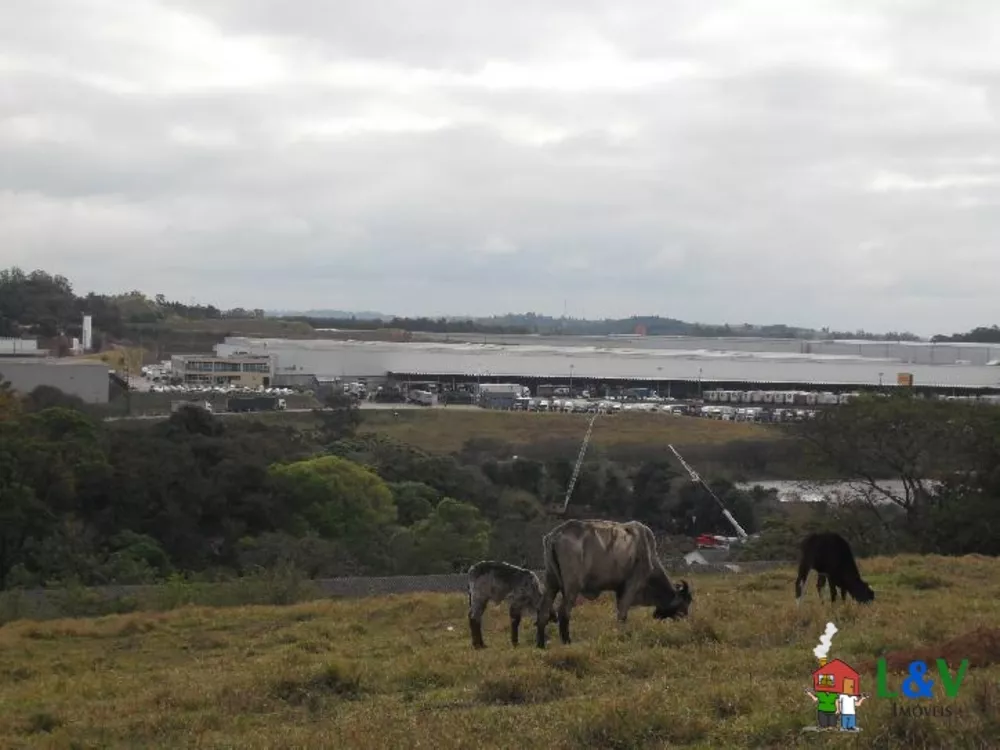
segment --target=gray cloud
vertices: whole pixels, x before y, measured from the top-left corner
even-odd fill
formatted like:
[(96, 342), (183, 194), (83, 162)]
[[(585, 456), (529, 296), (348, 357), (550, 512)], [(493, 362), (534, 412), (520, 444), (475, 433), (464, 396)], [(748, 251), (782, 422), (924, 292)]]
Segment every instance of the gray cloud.
[(1000, 9), (982, 0), (954, 9), (938, 3), (655, 2), (604, 0), (494, 3), (324, 2), (136, 0), (126, 6), (106, 0), (0, 4), (0, 256), (3, 262), (65, 273), (84, 291), (132, 288), (229, 305), (360, 308), (415, 314), (538, 311), (592, 316), (655, 313), (700, 321), (772, 322), (939, 332), (996, 322), (994, 279), (1000, 277), (1000, 144), (997, 140), (1000, 52), (991, 37)]

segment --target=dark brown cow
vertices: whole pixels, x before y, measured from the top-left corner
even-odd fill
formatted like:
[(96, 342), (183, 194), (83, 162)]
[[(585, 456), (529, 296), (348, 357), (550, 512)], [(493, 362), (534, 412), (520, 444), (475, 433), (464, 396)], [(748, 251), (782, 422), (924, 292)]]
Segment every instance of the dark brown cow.
[[(482, 617), (489, 603), (499, 604), (505, 600), (509, 602), (509, 612), (511, 627), (510, 636), (512, 645), (517, 646), (519, 626), (524, 611), (536, 612), (542, 598), (542, 586), (536, 574), (530, 570), (501, 561), (480, 561), (468, 569), (469, 623), (472, 641), (474, 648), (485, 648), (482, 633)], [(556, 621), (555, 614), (549, 607), (549, 621)]]
[(795, 585), (796, 603), (800, 605), (803, 594), (803, 589), (811, 570), (816, 570), (818, 575), (817, 590), (821, 597), (824, 584), (829, 583), (831, 602), (835, 602), (838, 587), (843, 601), (848, 593), (858, 602), (867, 604), (875, 599), (875, 592), (861, 577), (849, 543), (839, 534), (832, 532), (822, 532), (809, 535), (802, 541), (798, 573)]
[[(562, 523), (543, 537), (543, 549), (545, 564), (545, 584), (541, 606), (543, 610), (552, 607), (556, 595), (562, 594), (558, 615), (560, 638), (564, 644), (570, 643), (569, 624), (571, 610), (579, 595), (594, 600), (604, 591), (612, 591), (616, 594), (618, 622), (624, 623), (632, 606), (653, 606), (656, 620), (686, 616), (692, 600), (690, 588), (685, 580), (678, 586), (673, 585), (657, 555), (655, 537), (647, 526), (637, 521), (621, 522), (602, 520), (570, 520)], [(538, 648), (544, 648), (547, 620), (539, 618), (536, 623)]]

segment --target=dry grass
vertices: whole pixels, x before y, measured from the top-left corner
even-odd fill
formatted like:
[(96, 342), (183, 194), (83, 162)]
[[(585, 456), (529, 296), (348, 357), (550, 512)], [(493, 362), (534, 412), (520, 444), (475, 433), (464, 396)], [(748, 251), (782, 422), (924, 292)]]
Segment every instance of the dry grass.
[[(814, 723), (814, 707), (803, 693), (815, 664), (812, 650), (829, 619), (840, 627), (830, 655), (855, 664), (888, 651), (927, 646), (1000, 621), (1000, 562), (982, 558), (952, 560), (911, 558), (863, 561), (864, 572), (879, 593), (874, 607), (821, 603), (813, 594), (799, 611), (793, 602), (791, 569), (752, 576), (690, 577), (697, 598), (691, 619), (683, 623), (653, 622), (647, 610), (636, 610), (624, 631), (616, 629), (608, 599), (581, 606), (574, 621), (576, 642), (567, 648), (553, 642), (545, 653), (532, 647), (530, 627), (519, 650), (507, 645), (504, 610), (490, 609), (486, 622), (488, 650), (476, 653), (469, 644), (463, 595), (427, 595), (233, 609), (185, 608), (166, 613), (10, 624), (0, 630), (0, 747), (286, 748), (325, 747), (360, 748), (730, 748), (841, 747), (990, 747), (1000, 735), (1000, 667), (972, 667), (952, 708), (962, 713), (953, 719), (893, 717), (891, 701), (874, 698), (859, 709), (860, 734), (853, 739), (802, 732)], [(945, 585), (927, 588), (911, 582), (931, 577)], [(875, 694), (874, 678), (865, 675), (861, 688)]]
[[(541, 440), (582, 440), (590, 416), (585, 414), (537, 413), (450, 409), (446, 407), (426, 410), (400, 410), (398, 417), (393, 417), (391, 411), (373, 410), (365, 413), (364, 430), (382, 433), (405, 442), (443, 452), (456, 452), (471, 438), (498, 440), (514, 444), (535, 443)], [(729, 422), (691, 417), (672, 416), (660, 413), (644, 414), (636, 413), (599, 417), (592, 435), (593, 445), (604, 447), (673, 443), (680, 445), (696, 445), (720, 444), (739, 440), (766, 440), (782, 436), (776, 428), (751, 423)]]

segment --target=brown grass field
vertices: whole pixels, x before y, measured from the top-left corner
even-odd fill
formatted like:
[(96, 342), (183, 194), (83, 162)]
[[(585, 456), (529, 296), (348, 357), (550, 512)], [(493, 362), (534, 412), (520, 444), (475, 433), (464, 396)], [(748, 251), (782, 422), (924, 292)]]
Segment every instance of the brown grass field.
[[(791, 569), (727, 576), (689, 575), (696, 599), (690, 619), (682, 622), (655, 622), (647, 609), (636, 609), (624, 629), (616, 627), (609, 597), (578, 607), (573, 623), (575, 643), (562, 647), (550, 625), (550, 645), (545, 653), (534, 648), (530, 624), (516, 650), (507, 643), (505, 609), (493, 608), (486, 615), (486, 651), (471, 649), (463, 595), (418, 595), (223, 609), (199, 607), (89, 619), (11, 623), (0, 629), (0, 741), (3, 748), (386, 748), (697, 748), (996, 748), (1000, 742), (1000, 645), (979, 634), (957, 649), (942, 644), (959, 635), (1000, 624), (1000, 561), (982, 558), (907, 558), (862, 560), (862, 570), (879, 597), (871, 607), (818, 600), (814, 587), (800, 610), (794, 605)], [(830, 654), (862, 670), (861, 688), (873, 697), (858, 709), (859, 734), (810, 732), (816, 712), (805, 692), (817, 663), (812, 653), (828, 620), (839, 626)], [(955, 699), (944, 698), (938, 681), (933, 701), (877, 698), (875, 680), (863, 664), (881, 654), (926, 647), (925, 658), (946, 657), (953, 670), (963, 656), (973, 662)], [(951, 707), (951, 718), (894, 715), (893, 705)], [(889, 688), (898, 691), (903, 675), (889, 674)]]
[[(398, 418), (393, 416), (391, 411), (377, 410), (366, 411), (363, 431), (378, 432), (411, 444), (442, 452), (456, 452), (471, 438), (493, 439), (515, 444), (566, 440), (579, 442), (583, 440), (590, 416), (585, 414), (548, 414), (483, 410), (461, 410), (445, 408), (423, 410), (400, 410)], [(765, 440), (782, 436), (777, 428), (752, 423), (732, 422), (651, 413), (599, 416), (592, 432), (592, 445), (600, 447), (616, 447), (630, 444), (673, 443), (680, 445), (714, 445), (740, 440)]]

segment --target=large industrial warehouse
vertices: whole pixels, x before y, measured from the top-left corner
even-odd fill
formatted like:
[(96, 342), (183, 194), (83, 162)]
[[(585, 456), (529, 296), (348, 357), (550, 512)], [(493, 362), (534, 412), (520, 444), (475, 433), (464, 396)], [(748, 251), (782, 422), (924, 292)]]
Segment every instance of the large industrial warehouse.
[(48, 386), (56, 388), (69, 395), (75, 396), (90, 404), (105, 404), (109, 402), (110, 387), (108, 366), (104, 362), (71, 358), (6, 358), (0, 358), (0, 377), (10, 382), (14, 390), (27, 394), (39, 386)]
[[(220, 356), (247, 354), (270, 357), (274, 376), (309, 374), (322, 378), (378, 380), (392, 375), (399, 379), (484, 379), (516, 378), (522, 381), (628, 381), (669, 384), (694, 383), (712, 385), (754, 383), (871, 387), (911, 382), (917, 388), (1000, 390), (1000, 365), (987, 363), (994, 352), (988, 347), (978, 347), (976, 358), (984, 364), (970, 364), (962, 347), (935, 347), (929, 344), (904, 346), (908, 357), (880, 356), (887, 348), (862, 346), (860, 354), (829, 354), (732, 350), (730, 341), (716, 340), (717, 349), (636, 348), (627, 341), (602, 346), (558, 345), (543, 343), (505, 344), (264, 339), (230, 337), (215, 348)], [(930, 356), (949, 364), (924, 364)]]

